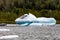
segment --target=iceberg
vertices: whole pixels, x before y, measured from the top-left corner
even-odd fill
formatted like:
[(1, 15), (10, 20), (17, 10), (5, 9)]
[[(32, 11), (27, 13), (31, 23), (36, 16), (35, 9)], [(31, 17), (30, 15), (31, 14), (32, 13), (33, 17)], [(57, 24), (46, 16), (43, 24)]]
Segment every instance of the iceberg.
[(22, 16), (16, 19), (15, 22), (20, 25), (23, 26), (36, 25), (41, 25), (39, 26), (44, 25), (55, 25), (56, 24), (56, 20), (53, 18), (40, 17), (38, 18), (32, 14), (30, 12), (29, 14), (25, 14)]

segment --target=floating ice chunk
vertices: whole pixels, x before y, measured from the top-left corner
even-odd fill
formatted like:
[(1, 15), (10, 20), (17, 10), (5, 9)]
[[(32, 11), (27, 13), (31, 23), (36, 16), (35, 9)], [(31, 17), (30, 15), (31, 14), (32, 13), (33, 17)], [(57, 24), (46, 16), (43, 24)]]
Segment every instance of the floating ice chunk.
[(1, 36), (0, 39), (6, 39), (17, 38), (20, 36), (16, 35), (8, 35), (6, 36)]
[(8, 29), (0, 29), (0, 31), (11, 31)]
[(47, 36), (43, 36), (46, 37), (50, 37), (50, 35), (45, 35)]
[[(40, 25), (41, 26), (41, 25), (55, 25), (56, 24), (56, 20), (54, 18), (45, 18), (45, 17), (39, 17), (39, 18), (35, 17), (35, 15), (31, 14), (31, 13), (23, 15), (22, 18), (20, 17), (15, 20), (16, 23), (20, 25), (30, 26), (29, 25)], [(26, 24), (26, 25), (25, 24)]]

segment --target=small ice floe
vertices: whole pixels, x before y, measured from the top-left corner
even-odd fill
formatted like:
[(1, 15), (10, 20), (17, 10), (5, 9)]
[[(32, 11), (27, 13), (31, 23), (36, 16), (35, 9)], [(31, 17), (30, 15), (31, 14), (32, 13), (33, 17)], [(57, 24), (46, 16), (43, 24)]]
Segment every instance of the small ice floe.
[(0, 29), (0, 31), (11, 31), (8, 29)]
[(0, 39), (6, 39), (17, 38), (20, 36), (16, 35), (8, 35), (6, 36), (1, 36)]
[(50, 37), (50, 35), (46, 35), (45, 37)]

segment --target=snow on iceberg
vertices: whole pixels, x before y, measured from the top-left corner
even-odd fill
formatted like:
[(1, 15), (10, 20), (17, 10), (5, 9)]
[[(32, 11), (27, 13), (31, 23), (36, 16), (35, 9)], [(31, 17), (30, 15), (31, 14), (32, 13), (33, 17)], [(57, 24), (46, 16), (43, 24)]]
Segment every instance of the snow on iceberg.
[(15, 21), (32, 21), (32, 20), (37, 18), (33, 15), (29, 13), (30, 14), (25, 14), (22, 16), (16, 19)]
[(50, 18), (40, 17), (38, 18), (33, 15), (34, 14), (28, 13), (30, 14), (25, 14), (22, 16), (16, 19), (15, 21), (17, 24), (26, 26), (33, 25), (55, 25), (56, 24), (56, 20), (54, 18)]

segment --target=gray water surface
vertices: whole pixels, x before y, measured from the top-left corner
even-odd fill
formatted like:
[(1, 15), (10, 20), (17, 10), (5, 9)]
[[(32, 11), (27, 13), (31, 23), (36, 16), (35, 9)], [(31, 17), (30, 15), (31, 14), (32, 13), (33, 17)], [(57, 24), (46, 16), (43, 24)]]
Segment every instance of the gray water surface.
[(10, 31), (4, 32), (0, 31), (0, 36), (13, 35), (18, 35), (20, 37), (16, 38), (6, 39), (0, 39), (1, 40), (60, 40), (60, 24), (55, 25), (57, 26), (31, 26), (25, 27), (17, 26), (13, 27), (12, 25), (12, 27), (8, 26), (10, 27), (6, 26), (8, 27), (4, 26), (0, 26), (0, 30), (2, 28), (10, 29)]

